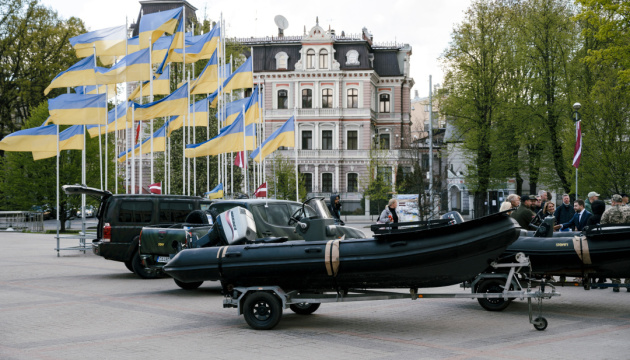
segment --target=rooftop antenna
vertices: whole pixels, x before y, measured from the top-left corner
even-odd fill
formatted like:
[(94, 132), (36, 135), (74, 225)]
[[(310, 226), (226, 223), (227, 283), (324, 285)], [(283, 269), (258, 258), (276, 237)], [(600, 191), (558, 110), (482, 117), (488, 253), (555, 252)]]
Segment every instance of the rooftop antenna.
[(284, 30), (288, 28), (289, 24), (287, 19), (283, 16), (281, 15), (277, 15), (273, 18), (275, 23), (278, 27), (278, 37), (283, 37), (284, 35)]

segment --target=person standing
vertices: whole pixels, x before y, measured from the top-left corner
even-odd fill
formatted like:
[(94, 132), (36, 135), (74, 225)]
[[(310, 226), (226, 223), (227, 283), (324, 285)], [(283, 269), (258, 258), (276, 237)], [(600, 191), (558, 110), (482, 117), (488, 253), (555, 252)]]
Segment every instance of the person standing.
[[(570, 203), (570, 198), (568, 194), (563, 194), (562, 199), (563, 203), (556, 208), (554, 215), (556, 219), (556, 224), (560, 224), (568, 222), (571, 220), (575, 213), (574, 209)], [(560, 231), (570, 231), (570, 228), (567, 228)]]
[(552, 202), (546, 202), (544, 207), (538, 212), (537, 213), (535, 219), (531, 222), (535, 225), (541, 225), (545, 218), (550, 216), (553, 217), (554, 215), (555, 208), (555, 204)]
[(382, 212), (378, 219), (378, 223), (384, 224), (393, 223), (398, 223), (399, 219), (396, 208), (398, 204), (396, 199), (390, 199), (388, 204)]
[(557, 230), (565, 228), (575, 228), (581, 232), (586, 225), (592, 213), (591, 213), (585, 209), (585, 205), (583, 199), (578, 199), (574, 201), (574, 209), (575, 213), (573, 217), (569, 221), (555, 226), (553, 230)]
[(592, 191), (587, 194), (587, 199), (585, 202), (585, 209), (590, 212), (593, 213), (592, 208), (591, 206), (593, 202), (594, 201), (599, 199), (600, 194), (597, 193), (593, 191)]
[(513, 208), (517, 208), (520, 204), (520, 197), (516, 194), (509, 194), (507, 197), (505, 202), (503, 202), (499, 211), (504, 211), (509, 210)]
[(521, 195), (521, 203), (517, 210), (510, 215), (510, 216), (516, 220), (523, 229), (529, 230), (529, 225), (535, 216), (535, 214), (532, 210), (533, 203), (536, 201), (536, 197), (533, 195)]
[(548, 192), (546, 190), (543, 190), (539, 191), (539, 196), (541, 200), (540, 207), (539, 211), (545, 208), (545, 205), (548, 200), (549, 202), (548, 195), (547, 197)]
[[(630, 223), (630, 207), (626, 206), (623, 206), (623, 197), (618, 194), (613, 194), (611, 201), (611, 208), (607, 209), (603, 214), (601, 220), (601, 225), (610, 224), (625, 224)], [(612, 278), (613, 284), (621, 284), (621, 279), (619, 278)], [(626, 277), (625, 281), (626, 285), (630, 283), (630, 279)], [(619, 288), (614, 286), (613, 291), (615, 292), (619, 292)], [(630, 287), (625, 289), (630, 292)]]
[(342, 206), (340, 200), (340, 196), (336, 194), (334, 194), (330, 196), (330, 200), (329, 209), (336, 223), (342, 226), (346, 224), (341, 220), (340, 215), (341, 217), (341, 208)]

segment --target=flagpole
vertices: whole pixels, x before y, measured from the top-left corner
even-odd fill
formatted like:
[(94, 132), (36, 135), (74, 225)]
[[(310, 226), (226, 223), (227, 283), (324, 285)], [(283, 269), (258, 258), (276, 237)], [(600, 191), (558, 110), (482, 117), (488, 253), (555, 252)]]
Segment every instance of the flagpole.
[[(57, 257), (60, 257), (58, 249), (60, 248), (60, 229), (61, 225), (60, 220), (60, 175), (59, 171), (60, 159), (60, 141), (59, 128), (59, 124), (56, 124), (57, 142), (56, 167), (56, 221), (57, 229), (56, 233), (57, 237)], [(69, 87), (68, 90), (69, 93)], [(85, 139), (85, 133), (84, 136)]]
[[(129, 194), (129, 180), (130, 176), (129, 171), (129, 157), (126, 153), (125, 160), (125, 194)], [(130, 139), (133, 128), (133, 120), (131, 128), (128, 127), (127, 114), (125, 116), (125, 139), (123, 149), (126, 150), (127, 139)], [(125, 44), (125, 55), (128, 55), (128, 39), (126, 35)], [(127, 105), (126, 110), (128, 114), (129, 108), (129, 102), (125, 95), (125, 101), (127, 101)], [(128, 19), (126, 16), (126, 29), (128, 29)], [(126, 89), (129, 81), (125, 81)], [(133, 112), (133, 105), (132, 107), (132, 114)]]
[[(115, 172), (115, 194), (118, 194), (118, 167), (117, 163), (118, 145), (118, 129), (117, 122), (118, 124), (117, 107), (118, 106), (117, 99), (117, 86), (118, 85), (114, 84), (115, 93), (114, 100), (115, 127), (114, 132), (115, 142), (114, 146), (115, 150), (114, 160)], [(114, 64), (116, 61), (116, 56), (114, 59)]]
[[(150, 183), (154, 185), (154, 163), (153, 165), (154, 157), (154, 120), (152, 117), (150, 120), (150, 131), (151, 135), (150, 142), (150, 149), (151, 153), (150, 158), (150, 169), (151, 173), (150, 178)], [(149, 39), (150, 40), (149, 45), (149, 60), (150, 80), (149, 78), (150, 84), (150, 88), (149, 103), (153, 103), (153, 77), (152, 54), (152, 33)], [(140, 81), (141, 87), (142, 85), (142, 81)]]
[[(242, 108), (242, 116), (243, 136), (243, 144), (244, 146), (243, 151), (243, 155), (246, 156), (247, 155), (246, 146), (246, 137), (245, 116), (245, 107), (243, 103)], [(245, 168), (245, 190), (247, 194), (249, 194), (248, 181), (248, 169), (246, 165)]]
[[(108, 172), (108, 125), (109, 127), (108, 118), (107, 104), (108, 98), (108, 86), (106, 83), (105, 90), (105, 96), (106, 94), (105, 101), (105, 155), (105, 176), (104, 183), (105, 185), (104, 190), (108, 190), (108, 178), (107, 180)], [(116, 107), (114, 103), (114, 110), (115, 108)]]
[[(135, 155), (135, 147), (134, 149), (135, 138), (132, 133), (131, 144), (130, 148), (132, 158), (131, 163), (132, 164), (131, 169), (131, 176), (132, 174), (131, 183), (131, 194), (135, 194), (135, 186), (136, 182), (135, 177), (136, 168)], [(135, 103), (132, 102), (132, 131), (133, 133), (133, 128), (135, 125)]]
[[(186, 135), (186, 119), (182, 117), (182, 160), (183, 158), (182, 167), (182, 181), (183, 179), (182, 195), (186, 195), (186, 159), (185, 155)], [(186, 81), (186, 53), (185, 49), (186, 29), (186, 14), (185, 7), (183, 7), (183, 12), (182, 21), (184, 22), (183, 27), (183, 32), (182, 51), (183, 55), (182, 70), (182, 82)]]
[(230, 185), (231, 183), (230, 189), (232, 197), (233, 198), (234, 198), (234, 194), (233, 187), (234, 183), (233, 182), (233, 164), (234, 166), (233, 152), (231, 152), (231, 170)]
[[(138, 163), (139, 161), (139, 180), (138, 193), (142, 195), (143, 173), (143, 159), (142, 148), (141, 148), (143, 140), (143, 129), (142, 127), (143, 121), (139, 119), (139, 124), (138, 137), (137, 144), (139, 148)], [(141, 103), (143, 103), (142, 85), (142, 81), (140, 81), (140, 89)], [(132, 151), (135, 153), (135, 144)]]
[[(99, 142), (99, 169), (100, 173), (99, 177), (100, 181), (100, 189), (103, 190), (103, 163), (102, 165), (103, 160), (102, 147), (101, 128), (100, 123), (98, 128), (99, 134), (98, 133)], [(95, 45), (93, 44), (94, 64), (95, 68), (97, 65), (97, 57), (96, 52)], [(95, 85), (96, 89), (96, 94), (99, 94), (99, 85), (97, 84)], [(86, 93), (85, 88), (84, 86), (84, 94)], [(84, 138), (86, 136), (85, 132), (84, 134)], [(82, 209), (82, 213), (83, 211), (85, 209)]]
[[(192, 104), (193, 108), (192, 117), (192, 123), (193, 143), (196, 143), (196, 134), (195, 99), (194, 95), (192, 95)], [(193, 190), (192, 194), (194, 195), (197, 190), (196, 161), (197, 157), (194, 157), (193, 160)], [(191, 81), (195, 76), (195, 68), (194, 63), (191, 67), (191, 73), (192, 73), (189, 77), (189, 85)], [(194, 22), (192, 25), (192, 34), (194, 37)], [(190, 85), (189, 88), (189, 97), (190, 95)]]

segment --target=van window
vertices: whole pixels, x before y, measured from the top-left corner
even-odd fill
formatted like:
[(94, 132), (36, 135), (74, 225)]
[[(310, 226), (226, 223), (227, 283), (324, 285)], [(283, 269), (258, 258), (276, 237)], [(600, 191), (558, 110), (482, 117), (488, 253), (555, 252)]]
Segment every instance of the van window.
[(119, 222), (124, 223), (151, 223), (151, 215), (153, 211), (153, 201), (122, 201), (119, 210)]
[(287, 226), (288, 224), (290, 214), (288, 214), (288, 207), (284, 204), (268, 204), (267, 211), (267, 222), (274, 225)]
[(210, 212), (212, 216), (213, 220), (213, 222), (216, 221), (216, 217), (220, 214), (237, 206), (238, 206), (238, 204), (230, 203), (225, 203), (219, 202), (221, 203), (213, 203), (210, 207)]
[(190, 202), (170, 201), (160, 201), (159, 204), (159, 222), (176, 223), (180, 222), (184, 222), (188, 214), (194, 210), (194, 204)]

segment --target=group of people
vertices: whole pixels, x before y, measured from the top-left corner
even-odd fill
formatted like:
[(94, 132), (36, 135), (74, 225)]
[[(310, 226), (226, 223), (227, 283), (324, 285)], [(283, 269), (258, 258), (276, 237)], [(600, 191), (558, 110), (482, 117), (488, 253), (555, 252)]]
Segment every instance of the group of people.
[[(551, 216), (555, 218), (554, 231), (582, 231), (585, 227), (600, 224), (630, 224), (630, 205), (628, 205), (628, 194), (614, 194), (611, 198), (611, 206), (608, 210), (604, 201), (599, 199), (600, 195), (593, 191), (588, 193), (586, 200), (576, 199), (572, 205), (568, 194), (562, 194), (562, 204), (556, 208), (551, 199), (551, 194), (545, 191), (541, 191), (538, 196), (510, 194), (502, 205), (500, 211), (505, 211), (516, 208), (510, 216), (516, 220), (523, 229), (530, 229), (535, 228), (543, 222), (545, 218)], [(612, 283), (620, 283), (620, 279), (612, 279)], [(613, 291), (619, 292), (619, 288), (614, 286)], [(630, 279), (626, 279), (625, 283), (630, 285)], [(603, 283), (605, 279), (600, 278), (598, 282)], [(630, 288), (626, 289), (630, 292)]]

